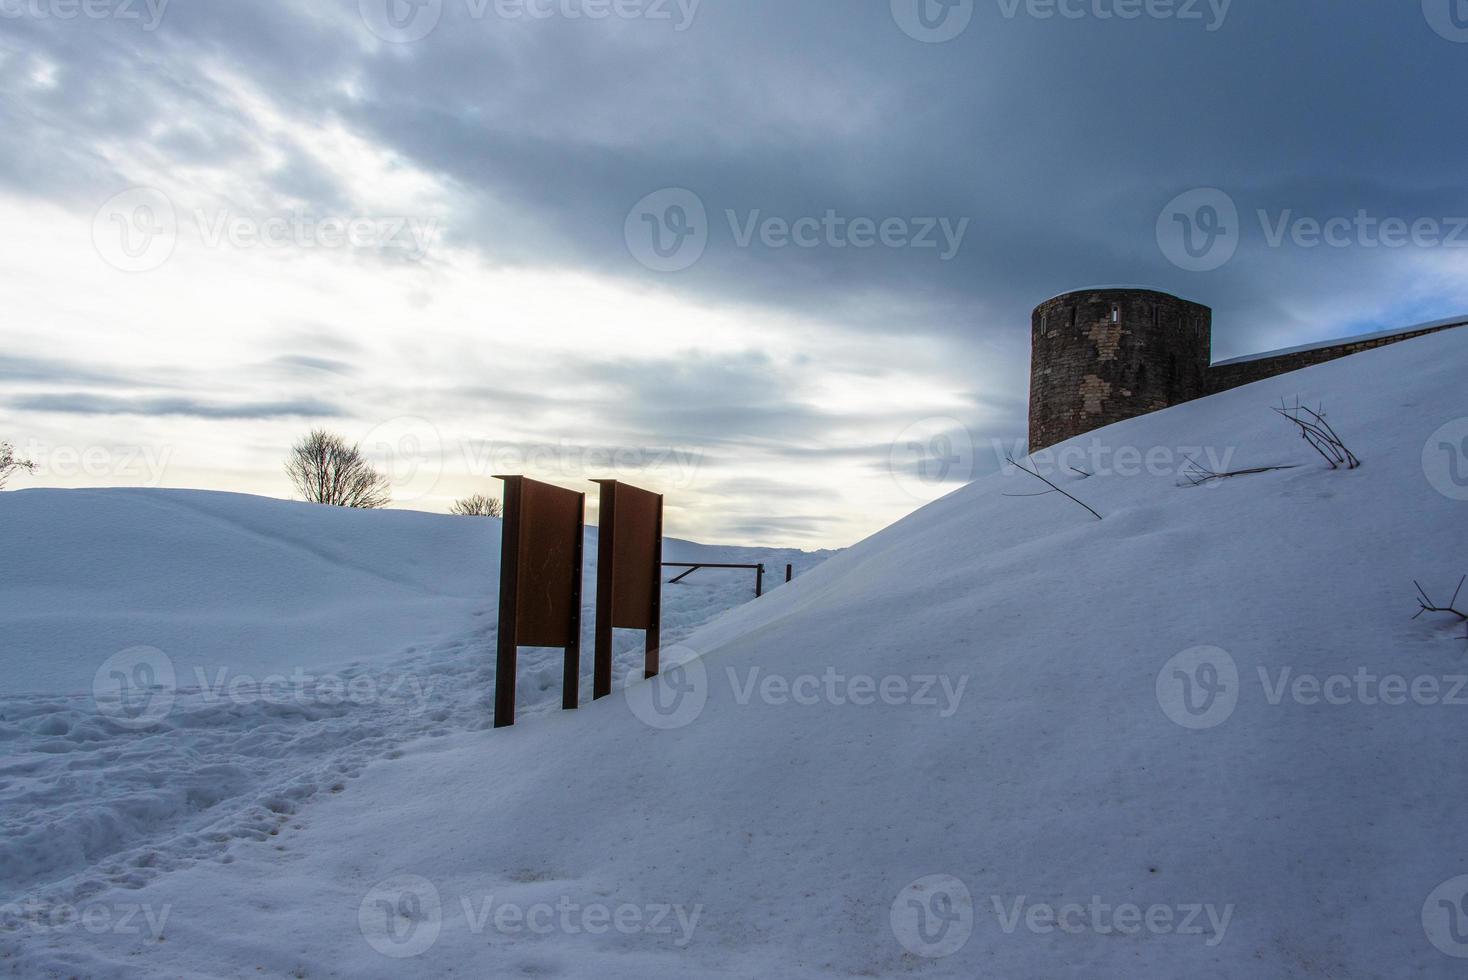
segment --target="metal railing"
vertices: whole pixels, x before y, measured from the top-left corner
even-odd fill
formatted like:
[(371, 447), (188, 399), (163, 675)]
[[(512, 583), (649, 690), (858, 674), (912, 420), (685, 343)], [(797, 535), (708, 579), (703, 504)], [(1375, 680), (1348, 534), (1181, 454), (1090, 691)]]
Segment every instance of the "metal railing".
[[(762, 597), (767, 566), (763, 563), (755, 564), (705, 563), (664, 562), (662, 567), (687, 569), (683, 573), (670, 580), (667, 584), (678, 584), (701, 569), (730, 569), (755, 571), (756, 575), (755, 595), (757, 599)], [(793, 565), (787, 563), (785, 581), (789, 584), (793, 579)]]

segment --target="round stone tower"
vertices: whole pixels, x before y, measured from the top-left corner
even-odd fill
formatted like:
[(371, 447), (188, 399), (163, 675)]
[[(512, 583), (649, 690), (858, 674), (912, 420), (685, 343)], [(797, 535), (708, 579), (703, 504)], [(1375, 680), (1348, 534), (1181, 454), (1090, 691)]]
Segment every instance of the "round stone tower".
[(1206, 395), (1206, 373), (1211, 360), (1211, 309), (1162, 292), (1142, 288), (1104, 287), (1065, 293), (1040, 304), (1033, 312), (1029, 442), (1031, 453), (1097, 428)]

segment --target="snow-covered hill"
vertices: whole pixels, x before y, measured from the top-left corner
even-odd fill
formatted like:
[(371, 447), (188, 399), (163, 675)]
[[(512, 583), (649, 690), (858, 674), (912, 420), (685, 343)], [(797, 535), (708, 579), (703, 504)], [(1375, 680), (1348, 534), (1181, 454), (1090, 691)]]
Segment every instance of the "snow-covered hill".
[[(360, 778), (299, 805), (286, 798), (259, 833), (132, 883), (100, 867), (60, 895), (81, 909), (134, 907), (139, 931), (34, 924), (6, 940), (13, 971), (174, 976), (473, 976), (1434, 977), (1462, 976), (1468, 934), (1468, 850), (1462, 831), (1468, 779), (1461, 755), (1468, 740), (1468, 647), (1447, 617), (1414, 619), (1413, 579), (1444, 597), (1468, 568), (1468, 491), (1454, 453), (1468, 438), (1468, 333), (1438, 335), (1264, 382), (1077, 438), (1035, 465), (1104, 516), (1100, 522), (1070, 502), (1020, 472), (985, 478), (833, 558), (762, 602), (741, 607), (688, 637), (686, 667), (575, 714), (547, 712), (510, 731), (466, 730), (455, 711), (382, 757), (363, 758)], [(1365, 467), (1331, 472), (1270, 408), (1295, 397), (1324, 406)], [(1199, 487), (1180, 486), (1184, 455), (1242, 468), (1294, 466)], [(91, 764), (98, 780), (161, 732)], [(0, 792), (11, 792), (37, 754), (12, 755)], [(133, 861), (155, 869), (172, 859), (163, 846)], [(79, 565), (106, 559), (89, 549), (66, 559)]]
[[(365, 513), (231, 494), (157, 490), (33, 491), (0, 495), (0, 537), (12, 559), (0, 568), (0, 906), (41, 895), (72, 902), (110, 884), (129, 888), (202, 858), (220, 858), (234, 839), (266, 839), (285, 813), (321, 792), (338, 791), (371, 760), (395, 753), (408, 741), (489, 727), (493, 685), (500, 521), (400, 512)], [(665, 637), (673, 645), (695, 627), (753, 598), (753, 572), (704, 570), (665, 590)], [(667, 561), (768, 562), (771, 588), (781, 583), (787, 561), (803, 574), (826, 557), (797, 551), (716, 547), (669, 539)], [(560, 709), (561, 652), (525, 650), (517, 687), (523, 717)], [(134, 717), (120, 713), (122, 686), (146, 682), (164, 690)], [(617, 634), (618, 671), (630, 674), (641, 662), (642, 634)], [(587, 551), (587, 630), (594, 619), (596, 529), (590, 528)], [(590, 700), (592, 659), (587, 638), (582, 697)]]

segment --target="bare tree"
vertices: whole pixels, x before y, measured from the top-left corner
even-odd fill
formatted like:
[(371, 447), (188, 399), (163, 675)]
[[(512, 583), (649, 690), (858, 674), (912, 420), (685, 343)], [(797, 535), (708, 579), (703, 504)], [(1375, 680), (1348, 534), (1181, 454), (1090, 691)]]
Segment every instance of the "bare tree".
[(17, 471), (32, 473), (36, 471), (36, 464), (28, 460), (15, 457), (14, 448), (9, 442), (0, 444), (0, 488), (4, 487), (9, 477)]
[(503, 516), (503, 507), (500, 499), (481, 493), (472, 495), (456, 502), (452, 508), (452, 513), (458, 516), (499, 518)]
[(356, 445), (350, 445), (338, 435), (319, 429), (313, 431), (294, 445), (286, 462), (286, 471), (297, 491), (309, 502), (334, 506), (363, 509), (381, 509), (391, 502), (389, 480), (371, 465)]
[(1355, 469), (1363, 464), (1346, 446), (1343, 441), (1326, 420), (1323, 407), (1317, 411), (1301, 405), (1298, 400), (1296, 406), (1290, 407), (1283, 403), (1275, 412), (1290, 421), (1300, 429), (1302, 437), (1329, 463), (1332, 469)]

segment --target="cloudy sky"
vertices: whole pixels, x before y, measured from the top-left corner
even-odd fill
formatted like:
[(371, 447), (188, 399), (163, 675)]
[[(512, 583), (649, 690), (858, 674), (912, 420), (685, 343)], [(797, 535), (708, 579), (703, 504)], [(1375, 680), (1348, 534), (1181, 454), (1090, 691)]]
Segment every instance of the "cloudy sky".
[(361, 441), (393, 476), (398, 506), (435, 511), (511, 472), (566, 484), (613, 474), (669, 493), (669, 532), (713, 541), (844, 546), (995, 464), (1024, 437), (1029, 309), (1052, 293), (1095, 283), (1145, 283), (1214, 306), (1217, 358), (1468, 312), (1468, 196), (1464, 192), (1468, 12), (1444, 0), (282, 0), (0, 0), (0, 432), (43, 467), (11, 486), (183, 486), (290, 496), (280, 462), (292, 438), (319, 424)]

